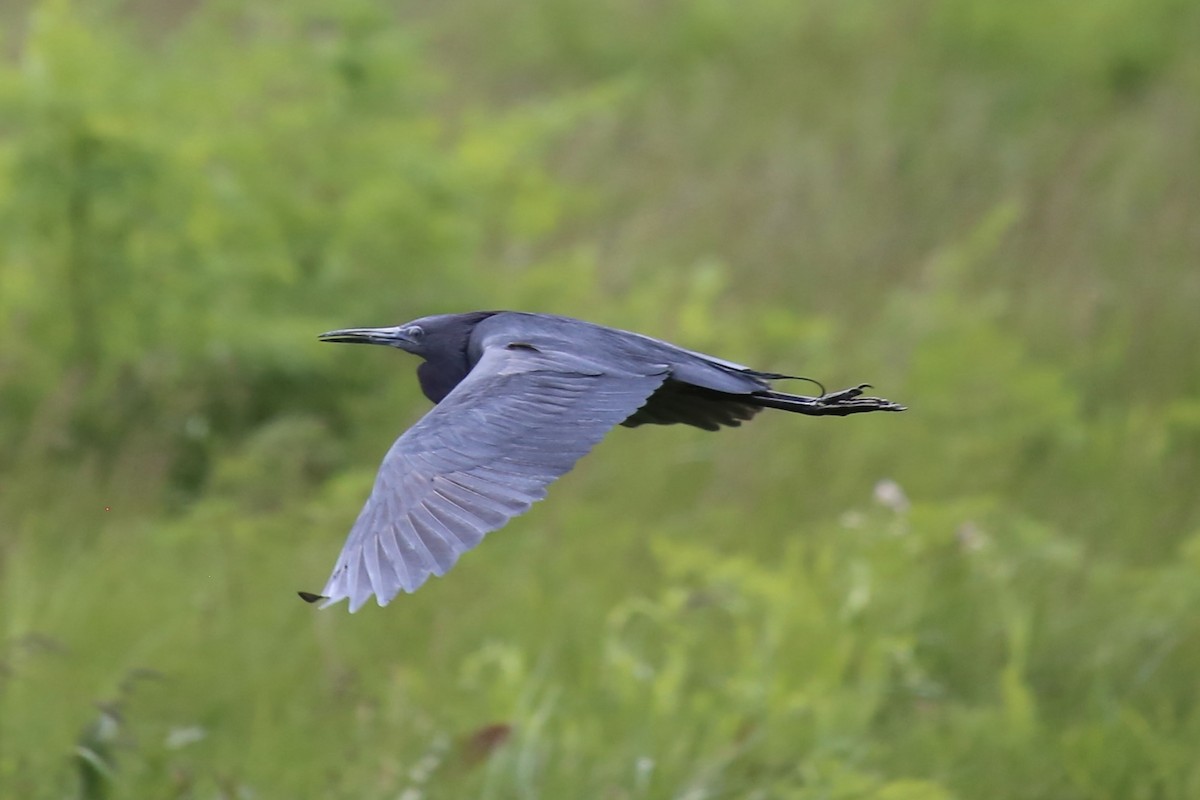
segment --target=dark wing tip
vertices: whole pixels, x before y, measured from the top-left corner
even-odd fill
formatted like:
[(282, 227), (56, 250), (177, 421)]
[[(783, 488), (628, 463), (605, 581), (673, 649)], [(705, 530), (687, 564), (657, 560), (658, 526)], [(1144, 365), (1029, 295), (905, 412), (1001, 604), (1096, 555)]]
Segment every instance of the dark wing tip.
[(297, 593), (299, 597), (307, 603), (313, 604), (329, 598), (319, 594), (303, 591), (298, 591)]

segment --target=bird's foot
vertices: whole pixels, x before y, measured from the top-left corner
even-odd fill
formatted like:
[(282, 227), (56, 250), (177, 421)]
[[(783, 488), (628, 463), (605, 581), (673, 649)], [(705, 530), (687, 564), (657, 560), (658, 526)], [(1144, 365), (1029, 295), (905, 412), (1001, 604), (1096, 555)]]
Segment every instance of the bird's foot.
[(815, 407), (820, 409), (820, 414), (838, 416), (877, 411), (885, 411), (898, 412), (907, 410), (905, 406), (883, 398), (864, 396), (864, 390), (871, 388), (871, 384), (860, 384), (854, 387), (834, 392), (823, 394), (815, 399)]

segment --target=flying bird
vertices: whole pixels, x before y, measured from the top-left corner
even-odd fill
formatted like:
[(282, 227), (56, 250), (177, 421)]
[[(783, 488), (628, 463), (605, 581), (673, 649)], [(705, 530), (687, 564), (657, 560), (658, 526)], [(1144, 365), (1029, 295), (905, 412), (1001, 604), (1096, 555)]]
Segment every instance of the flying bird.
[(903, 405), (863, 395), (869, 384), (811, 397), (772, 390), (771, 381), (797, 377), (756, 370), (643, 335), (560, 316), (506, 310), (429, 316), (396, 327), (339, 329), (318, 336), (321, 341), (389, 345), (423, 358), (416, 372), (423, 392), (436, 405), (394, 443), (383, 460), (371, 492), (320, 595), (300, 592), (308, 602), (323, 601), (323, 607), (347, 598), (353, 613), (373, 595), (382, 607), (401, 592), (413, 592), (432, 575), (443, 576), (465, 552), (545, 496), (548, 485), (567, 472), (614, 427), (681, 423), (713, 431), (723, 426), (737, 427), (766, 407), (813, 416), (841, 416), (879, 411), (904, 411)]

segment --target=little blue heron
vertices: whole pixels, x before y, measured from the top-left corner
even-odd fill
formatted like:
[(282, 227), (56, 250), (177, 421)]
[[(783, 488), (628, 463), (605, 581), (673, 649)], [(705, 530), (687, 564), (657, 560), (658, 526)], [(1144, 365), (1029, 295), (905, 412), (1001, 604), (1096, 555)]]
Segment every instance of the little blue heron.
[(767, 407), (813, 416), (841, 416), (879, 411), (904, 411), (903, 405), (862, 394), (868, 385), (806, 397), (772, 390), (771, 381), (796, 377), (756, 370), (635, 333), (548, 314), (493, 311), (431, 316), (393, 327), (340, 329), (320, 335), (322, 341), (389, 345), (424, 358), (417, 371), (421, 389), (436, 406), (396, 441), (383, 460), (371, 492), (320, 595), (302, 592), (303, 599), (328, 605), (347, 598), (354, 612), (373, 594), (383, 606), (401, 592), (413, 592), (432, 575), (443, 576), (466, 550), (544, 497), (549, 484), (567, 472), (613, 427), (682, 423), (709, 430), (739, 425)]

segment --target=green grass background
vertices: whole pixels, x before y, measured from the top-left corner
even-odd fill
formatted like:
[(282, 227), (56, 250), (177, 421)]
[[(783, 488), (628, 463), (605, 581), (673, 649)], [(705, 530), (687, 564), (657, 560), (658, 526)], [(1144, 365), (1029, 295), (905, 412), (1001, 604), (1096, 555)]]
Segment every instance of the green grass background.
[[(10, 798), (736, 798), (946, 800), (1200, 798), (1200, 11), (1188, 0), (610, 0), (412, 2), (49, 1), (0, 5), (0, 793)], [(390, 440), (424, 412), (410, 358), (381, 349), (322, 346), (314, 335), (333, 327), (392, 324), (429, 313), (493, 307), (559, 312), (631, 328), (767, 369), (813, 374), (833, 389), (868, 379), (909, 413), (823, 421), (766, 413), (744, 430), (618, 429), (535, 507), (415, 595), (354, 615), (304, 606), (293, 592), (320, 589)]]

